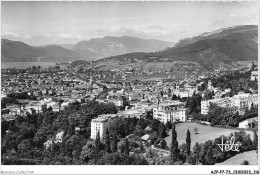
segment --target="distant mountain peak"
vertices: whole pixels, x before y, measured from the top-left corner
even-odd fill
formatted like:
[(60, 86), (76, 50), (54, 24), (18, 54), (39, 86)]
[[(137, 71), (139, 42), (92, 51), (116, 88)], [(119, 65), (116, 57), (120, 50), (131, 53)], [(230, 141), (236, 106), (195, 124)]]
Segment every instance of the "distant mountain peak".
[(172, 47), (174, 43), (157, 40), (154, 40), (144, 39), (136, 37), (125, 35), (121, 36), (106, 36), (102, 38), (94, 38), (87, 41), (82, 41), (74, 45), (75, 46), (71, 49), (74, 51), (78, 53), (85, 58), (88, 54), (89, 55), (94, 59), (98, 59), (110, 56), (118, 55), (127, 53), (138, 52), (154, 52), (158, 51), (163, 50), (168, 47)]
[(258, 30), (258, 26), (254, 25), (236, 25), (238, 26), (233, 26), (212, 31), (213, 32), (206, 32), (194, 37), (190, 38), (183, 39), (179, 41), (179, 42), (174, 45), (174, 47), (182, 47), (189, 44), (194, 43), (200, 40), (207, 39), (214, 39), (219, 38), (219, 39), (224, 37), (228, 35), (231, 35), (235, 33), (249, 31)]

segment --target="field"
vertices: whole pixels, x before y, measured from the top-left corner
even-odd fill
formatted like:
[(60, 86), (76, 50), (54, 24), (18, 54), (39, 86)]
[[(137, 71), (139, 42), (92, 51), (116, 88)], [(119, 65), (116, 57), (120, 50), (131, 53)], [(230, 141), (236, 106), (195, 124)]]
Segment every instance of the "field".
[(244, 153), (238, 154), (232, 157), (221, 163), (217, 163), (216, 165), (241, 165), (241, 163), (245, 160), (247, 160), (249, 163), (249, 165), (257, 165), (258, 163), (257, 157), (256, 150), (251, 150), (253, 151), (242, 152)]
[[(218, 128), (216, 127), (206, 126), (190, 122), (192, 123), (182, 123), (176, 124), (177, 140), (179, 144), (180, 145), (186, 142), (186, 133), (189, 128), (191, 135), (191, 147), (192, 149), (194, 145), (197, 141), (199, 143), (203, 143), (209, 140), (213, 140), (221, 135), (228, 136), (233, 132), (238, 131), (240, 130), (232, 129)], [(167, 143), (167, 145), (170, 145), (171, 141), (171, 129), (168, 133), (168, 135), (165, 139)], [(195, 127), (198, 128), (198, 134), (195, 134), (193, 130)], [(250, 131), (246, 131), (246, 133), (250, 134), (252, 139), (253, 139), (253, 133)]]

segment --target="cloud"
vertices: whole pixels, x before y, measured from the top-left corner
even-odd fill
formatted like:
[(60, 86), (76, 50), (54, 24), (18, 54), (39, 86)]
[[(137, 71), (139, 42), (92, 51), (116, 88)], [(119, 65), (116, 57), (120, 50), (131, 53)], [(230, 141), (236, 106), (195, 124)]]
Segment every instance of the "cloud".
[(68, 39), (72, 40), (73, 39), (83, 39), (84, 37), (82, 35), (78, 34), (72, 35), (74, 34), (62, 33), (50, 33), (46, 34), (47, 39), (48, 38), (55, 39)]
[(46, 34), (46, 37), (49, 38), (53, 38), (55, 36), (52, 34)]
[(123, 35), (141, 35), (154, 36), (158, 36), (173, 33), (160, 26), (147, 26), (149, 27), (141, 28), (137, 28), (121, 27), (105, 29), (96, 29), (95, 31), (98, 33), (102, 33), (106, 35), (108, 34)]
[(60, 38), (69, 39), (73, 39), (75, 37), (70, 34), (68, 34), (60, 33), (62, 34), (58, 34), (57, 37)]
[(213, 21), (212, 26), (215, 28), (220, 28), (233, 26), (238, 25), (242, 25), (253, 24), (257, 25), (257, 14), (253, 13), (247, 14), (237, 14), (231, 13), (231, 14), (225, 17), (219, 18)]
[(2, 36), (6, 36), (19, 37), (19, 35), (15, 33), (11, 32), (4, 32), (3, 31)]
[(79, 35), (75, 35), (75, 38), (79, 39), (83, 39), (83, 37), (82, 36), (78, 34)]
[(233, 13), (228, 16), (232, 18), (237, 16), (235, 15), (237, 14), (233, 14)]
[(163, 29), (165, 28), (159, 25), (151, 25), (146, 28), (151, 29)]
[(25, 34), (25, 39), (29, 39), (32, 38), (32, 35), (27, 34), (26, 36)]

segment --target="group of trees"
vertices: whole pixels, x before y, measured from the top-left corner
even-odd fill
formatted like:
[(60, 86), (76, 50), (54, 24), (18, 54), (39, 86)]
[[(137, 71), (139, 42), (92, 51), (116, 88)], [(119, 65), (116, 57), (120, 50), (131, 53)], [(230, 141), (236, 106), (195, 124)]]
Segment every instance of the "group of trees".
[(221, 76), (211, 79), (212, 83), (212, 84), (214, 87), (218, 87), (222, 89), (225, 89), (230, 88), (231, 90), (230, 94), (228, 95), (232, 96), (238, 93), (239, 91), (250, 92), (250, 88), (257, 90), (258, 88), (258, 84), (257, 79), (253, 81), (251, 79), (251, 72), (253, 71), (252, 69), (248, 71), (243, 73), (243, 72), (236, 71), (232, 73), (225, 75)]
[[(12, 121), (2, 121), (1, 124), (1, 144), (1, 154), (3, 164), (26, 164), (69, 164), (78, 160), (80, 151), (89, 138), (91, 129), (90, 126), (91, 119), (96, 117), (101, 114), (116, 113), (116, 107), (112, 104), (106, 104), (90, 101), (85, 105), (81, 105), (78, 103), (72, 104), (65, 110), (58, 113), (48, 110), (44, 110), (43, 113), (38, 114), (34, 113), (23, 117), (21, 116), (16, 116), (16, 119)], [(60, 131), (64, 131), (62, 143), (54, 144), (50, 150), (45, 150), (43, 143), (52, 138)], [(80, 128), (79, 132), (74, 131), (76, 127)]]
[(130, 154), (131, 147), (130, 143), (127, 138), (120, 141), (117, 137), (115, 133), (113, 133), (111, 137), (107, 128), (106, 133), (104, 138), (102, 142), (98, 132), (96, 139), (94, 140), (96, 141), (88, 141), (86, 145), (82, 148), (82, 150), (80, 154), (80, 158), (79, 162), (82, 164), (108, 165), (146, 165), (148, 164), (144, 157), (138, 155)]
[(238, 125), (237, 120), (239, 117), (239, 113), (234, 111), (236, 110), (235, 109), (222, 107), (216, 105), (211, 103), (210, 106), (210, 108), (208, 114), (207, 113), (208, 120), (211, 124), (212, 126), (217, 125), (229, 126), (236, 127)]
[(191, 137), (190, 132), (191, 131), (187, 130), (186, 135), (186, 142), (180, 145), (178, 144), (177, 137), (177, 133), (175, 129), (175, 124), (173, 124), (172, 127), (172, 140), (170, 148), (169, 164), (174, 164), (172, 165), (179, 164), (183, 164), (187, 161), (190, 156), (191, 152)]
[[(213, 140), (209, 140), (204, 143), (198, 144), (200, 143), (196, 142), (191, 151), (191, 141), (190, 132), (191, 131), (187, 130), (186, 137), (186, 142), (179, 146), (177, 139), (177, 134), (175, 130), (175, 125), (173, 125), (172, 130), (172, 141), (170, 149), (169, 164), (182, 164), (186, 163), (196, 165), (194, 164), (213, 165), (216, 163), (222, 162), (235, 155), (242, 152), (253, 150), (257, 151), (258, 147), (258, 137), (257, 130), (254, 130), (254, 134), (253, 138), (248, 134), (243, 131), (231, 133), (228, 137), (226, 136), (221, 136)], [(222, 137), (223, 139), (223, 143), (226, 143), (231, 140), (232, 137), (234, 137), (234, 143), (239, 145), (238, 150), (240, 151), (238, 152), (231, 149), (226, 151), (224, 145), (223, 152), (220, 148), (218, 144), (222, 144)]]
[(185, 107), (188, 108), (188, 115), (192, 114), (192, 115), (200, 113), (201, 109), (200, 111), (201, 107), (201, 102), (202, 98), (200, 94), (195, 94), (195, 93), (191, 96), (193, 97), (188, 97), (185, 104)]
[(8, 97), (4, 97), (1, 101), (1, 109), (6, 108), (6, 105), (9, 104), (16, 104), (18, 105), (19, 103), (17, 99), (25, 99), (32, 100), (36, 100), (38, 99), (34, 96), (27, 95), (29, 94), (26, 92), (22, 92), (20, 93), (11, 93), (6, 96)]
[[(109, 122), (109, 129), (107, 130), (104, 138), (98, 138), (94, 141), (90, 140), (91, 128), (90, 122), (94, 118), (101, 114), (113, 114), (117, 113), (116, 106), (112, 103), (105, 104), (94, 101), (87, 101), (86, 104), (82, 105), (77, 102), (69, 105), (65, 110), (58, 112), (54, 112), (50, 109), (43, 110), (43, 113), (37, 114), (29, 114), (24, 117), (18, 115), (14, 121), (2, 121), (1, 126), (1, 134), (2, 138), (1, 151), (2, 149), (1, 155), (3, 164), (50, 164), (54, 165), (59, 164), (65, 165), (68, 164), (131, 164), (135, 165), (142, 164), (147, 164), (147, 161), (141, 156), (129, 154), (131, 151), (137, 154), (141, 153), (143, 149), (140, 137), (144, 132), (145, 127), (151, 124), (152, 120), (148, 119), (126, 118), (118, 118), (114, 119)], [(48, 140), (52, 140), (59, 131), (64, 131), (62, 142), (53, 144), (47, 150), (44, 146), (44, 143)], [(124, 139), (133, 134), (134, 138)]]
[(185, 102), (187, 99), (187, 97), (185, 97), (181, 98), (181, 97), (174, 94), (172, 96), (172, 100), (174, 101), (178, 101)]
[(14, 98), (6, 97), (5, 97), (1, 99), (1, 109), (7, 108), (6, 107), (6, 105), (9, 104), (14, 104), (19, 105), (20, 104), (18, 100)]
[(15, 99), (23, 99), (34, 100), (38, 99), (36, 97), (31, 95), (31, 96), (27, 94), (29, 93), (26, 92), (23, 92), (19, 93), (11, 93), (7, 95), (8, 98)]
[[(193, 149), (189, 158), (188, 159), (188, 163), (193, 164), (214, 165), (216, 163), (222, 162), (235, 155), (242, 152), (253, 150), (257, 150), (258, 148), (258, 137), (256, 132), (254, 135), (253, 141), (250, 136), (250, 135), (242, 131), (238, 132), (232, 133), (227, 137), (225, 136), (221, 136), (213, 141), (214, 140), (208, 140), (207, 142), (199, 144), (198, 142), (194, 145)], [(222, 143), (222, 137), (224, 143), (228, 143), (226, 142), (231, 139), (233, 135), (235, 139), (235, 144), (239, 144), (239, 152), (233, 150), (225, 151), (225, 147), (224, 146), (223, 152), (218, 145)]]
[(171, 128), (171, 123), (169, 122), (166, 123), (166, 126), (163, 122), (162, 124), (158, 119), (152, 119), (151, 122), (150, 126), (151, 130), (146, 132), (151, 135), (149, 136), (150, 144), (154, 144), (155, 147), (157, 147), (165, 149), (166, 147), (166, 143), (164, 139), (167, 135), (167, 133)]

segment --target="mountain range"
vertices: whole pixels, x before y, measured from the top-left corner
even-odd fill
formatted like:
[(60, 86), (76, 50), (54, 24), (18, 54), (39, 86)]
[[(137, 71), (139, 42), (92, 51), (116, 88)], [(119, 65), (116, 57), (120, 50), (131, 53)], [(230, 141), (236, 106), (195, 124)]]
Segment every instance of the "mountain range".
[(74, 45), (67, 44), (59, 45), (36, 46), (30, 46), (22, 42), (18, 41), (13, 41), (5, 39), (1, 40), (2, 44), (1, 48), (2, 54), (1, 54), (3, 62), (22, 61), (36, 61), (40, 59), (42, 61), (51, 61), (55, 62), (60, 61), (68, 61), (80, 59), (87, 60), (87, 61), (94, 60), (110, 56), (128, 53), (137, 52), (151, 52), (158, 51), (174, 45), (170, 42), (156, 40), (152, 39), (143, 39), (135, 37), (128, 36), (116, 37), (106, 36), (108, 37), (91, 39), (88, 41), (82, 41)]
[[(235, 26), (233, 27), (220, 29), (216, 31), (205, 33), (195, 37), (182, 40), (177, 43), (172, 47), (162, 51), (151, 53), (145, 53), (143, 52), (126, 54), (105, 58), (97, 61), (95, 66), (103, 69), (125, 68), (136, 68), (141, 69), (144, 71), (150, 71), (154, 69), (166, 71), (169, 70), (179, 70), (188, 64), (190, 68), (195, 69), (199, 67), (208, 69), (212, 69), (231, 66), (240, 61), (257, 61), (258, 55), (258, 26), (250, 25), (246, 25), (242, 26)], [(175, 63), (179, 63), (176, 68)], [(125, 67), (121, 66), (125, 64)]]
[(86, 55), (90, 55), (94, 58), (103, 58), (109, 56), (117, 55), (126, 53), (141, 52), (152, 52), (159, 51), (173, 45), (173, 43), (151, 39), (143, 39), (135, 37), (126, 36), (118, 37), (114, 37), (109, 36), (102, 38), (98, 38), (92, 39), (88, 41), (82, 41), (73, 46), (72, 50), (78, 53), (82, 58)]
[(13, 61), (40, 61), (46, 60), (54, 62), (77, 60), (94, 60), (93, 65), (94, 68), (103, 70), (120, 69), (134, 69), (146, 72), (160, 71), (177, 72), (179, 73), (188, 69), (190, 73), (198, 70), (209, 69), (219, 69), (223, 68), (228, 69), (238, 65), (239, 62), (250, 61), (257, 61), (258, 55), (258, 26), (252, 25), (244, 25), (220, 29), (212, 32), (204, 33), (198, 36), (181, 40), (173, 46), (173, 43), (155, 40), (147, 40), (130, 36), (97, 38), (86, 41), (82, 41), (74, 45), (52, 45), (37, 47), (33, 47), (21, 42), (2, 39), (2, 61), (8, 62)]
[(1, 39), (1, 61), (4, 62), (27, 62), (25, 61), (31, 62), (35, 62), (41, 60), (41, 61), (45, 61), (49, 60), (54, 62), (57, 61), (62, 58), (65, 60), (67, 59), (67, 60), (78, 57), (77, 53), (59, 46), (53, 45), (44, 46), (38, 47), (33, 47), (19, 41), (13, 41), (5, 39)]

